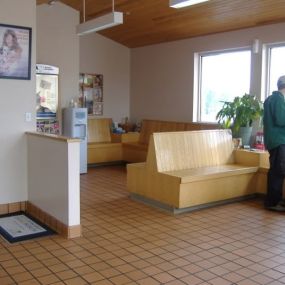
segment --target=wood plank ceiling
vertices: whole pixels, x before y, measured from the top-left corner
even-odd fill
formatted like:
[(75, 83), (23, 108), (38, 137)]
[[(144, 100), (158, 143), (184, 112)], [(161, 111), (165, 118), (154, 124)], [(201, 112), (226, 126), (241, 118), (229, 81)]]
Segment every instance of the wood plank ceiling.
[[(124, 24), (98, 32), (101, 34), (128, 47), (132, 48), (165, 42), (234, 30), (281, 22), (285, 22), (285, 0), (212, 0), (193, 6), (181, 9), (177, 9), (169, 8), (169, 0), (115, 0), (115, 10), (124, 13)], [(111, 11), (112, 0), (86, 0), (86, 20), (89, 20)], [(63, 3), (72, 7), (80, 12), (82, 17), (82, 7), (83, 0), (59, 0)], [(49, 0), (37, 0), (37, 4), (47, 3)]]

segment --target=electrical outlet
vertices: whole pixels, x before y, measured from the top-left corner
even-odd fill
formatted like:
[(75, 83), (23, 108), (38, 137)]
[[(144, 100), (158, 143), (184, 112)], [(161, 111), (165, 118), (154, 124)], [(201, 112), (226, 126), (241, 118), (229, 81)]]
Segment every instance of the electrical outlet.
[(30, 112), (26, 112), (25, 114), (25, 118), (26, 122), (31, 122), (32, 120), (32, 114)]

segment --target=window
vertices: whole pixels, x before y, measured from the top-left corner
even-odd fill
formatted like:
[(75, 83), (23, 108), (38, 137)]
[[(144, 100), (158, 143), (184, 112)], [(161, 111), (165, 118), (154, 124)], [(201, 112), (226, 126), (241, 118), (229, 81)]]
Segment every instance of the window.
[(210, 122), (216, 122), (216, 115), (222, 106), (222, 101), (232, 101), (237, 96), (241, 96), (249, 92), (250, 86), (251, 58), (251, 51), (247, 50), (240, 51), (235, 51), (211, 54), (200, 55), (199, 70), (199, 79), (197, 107), (197, 121)]
[(269, 53), (269, 71), (268, 73), (269, 77), (267, 82), (268, 86), (266, 94), (266, 96), (269, 96), (275, 90), (277, 90), (277, 81), (280, 76), (285, 75), (285, 67), (284, 69), (285, 63), (285, 47), (284, 45), (282, 46), (271, 46), (268, 51)]

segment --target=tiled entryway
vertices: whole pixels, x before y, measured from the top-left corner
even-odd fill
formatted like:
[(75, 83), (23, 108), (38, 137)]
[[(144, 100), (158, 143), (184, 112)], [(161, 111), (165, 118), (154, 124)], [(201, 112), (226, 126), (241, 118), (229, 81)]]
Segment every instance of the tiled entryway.
[(244, 285), (267, 284), (274, 285), (285, 284), (285, 214), (264, 211), (260, 201), (250, 201), (232, 204), (185, 214), (174, 216), (130, 200), (126, 188), (126, 173), (124, 167), (115, 166), (90, 169), (88, 175), (81, 176), (81, 212), (84, 237), (72, 240), (66, 240), (57, 236), (11, 245), (0, 239), (0, 285), (13, 284), (72, 284), (76, 285), (85, 284), (136, 284), (151, 285), (155, 284), (226, 285), (233, 284)]

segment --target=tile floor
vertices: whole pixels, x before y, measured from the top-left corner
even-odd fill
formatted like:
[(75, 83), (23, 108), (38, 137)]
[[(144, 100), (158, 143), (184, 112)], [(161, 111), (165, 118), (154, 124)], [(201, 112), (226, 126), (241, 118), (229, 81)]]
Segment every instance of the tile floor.
[(260, 201), (250, 201), (223, 206), (175, 216), (157, 210), (130, 200), (126, 191), (126, 173), (124, 168), (116, 166), (91, 169), (88, 174), (81, 177), (81, 210), (84, 237), (68, 241), (56, 236), (10, 245), (0, 238), (0, 285), (13, 284), (31, 285), (36, 284), (96, 284), (100, 285), (123, 284), (134, 284), (149, 285), (162, 284), (177, 285), (181, 284), (200, 285), (227, 285), (231, 284), (246, 285), (267, 284), (274, 285), (285, 284), (285, 215), (263, 210)]

